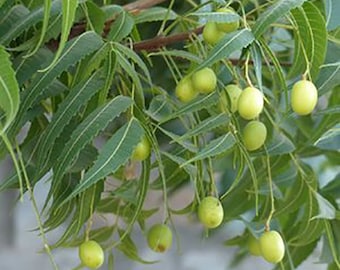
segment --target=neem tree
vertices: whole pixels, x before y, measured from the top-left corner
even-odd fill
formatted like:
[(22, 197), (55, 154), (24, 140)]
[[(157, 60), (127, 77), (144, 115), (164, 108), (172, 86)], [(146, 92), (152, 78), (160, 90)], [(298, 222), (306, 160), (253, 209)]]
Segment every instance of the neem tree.
[[(46, 250), (56, 270), (51, 250), (60, 247), (79, 247), (80, 265), (96, 269), (107, 259), (110, 268), (117, 249), (131, 259), (143, 262), (130, 235), (133, 227), (145, 234), (151, 250), (163, 252), (171, 248), (174, 215), (195, 216), (209, 230), (235, 220), (243, 221), (245, 232), (225, 243), (240, 246), (240, 256), (257, 255), (275, 264), (275, 268), (293, 269), (306, 259), (320, 242), (322, 249), (320, 262), (328, 264), (330, 269), (340, 269), (340, 175), (325, 180), (319, 177), (325, 168), (339, 169), (340, 131), (340, 1), (264, 0), (207, 1), (191, 0), (140, 0), (135, 2), (102, 0), (10, 0), (0, 2), (0, 112), (1, 158), (8, 154), (13, 158), (15, 173), (7, 179), (2, 179), (0, 189), (18, 189), (21, 195), (28, 191)], [(170, 208), (168, 197), (185, 185), (192, 187), (192, 201), (180, 210)], [(37, 206), (33, 192), (35, 186), (45, 175), (49, 175), (50, 189), (42, 210)], [(114, 214), (116, 221), (97, 229), (90, 228), (94, 215)], [(151, 189), (163, 194), (163, 204), (147, 209), (143, 205)], [(64, 224), (68, 226), (58, 242), (48, 243), (46, 233)], [(149, 229), (144, 222), (156, 212), (161, 212), (162, 219)], [(311, 157), (317, 157), (318, 166), (311, 166)], [(98, 137), (105, 141), (99, 148)]]

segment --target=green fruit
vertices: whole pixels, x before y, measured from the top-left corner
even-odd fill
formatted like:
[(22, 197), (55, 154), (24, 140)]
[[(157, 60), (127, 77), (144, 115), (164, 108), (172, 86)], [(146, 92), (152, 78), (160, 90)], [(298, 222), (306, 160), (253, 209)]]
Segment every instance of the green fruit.
[[(240, 24), (239, 20), (232, 22), (221, 23), (217, 23), (217, 29), (220, 31), (224, 31), (222, 32), (228, 33), (232, 32), (238, 29)], [(233, 10), (229, 8), (221, 8), (216, 11), (219, 12), (235, 14), (234, 10)]]
[(243, 136), (244, 144), (247, 150), (252, 151), (259, 149), (264, 143), (266, 139), (267, 135), (267, 131), (266, 127), (262, 122), (253, 120), (255, 121), (253, 121), (249, 122), (245, 127), (243, 131)]
[(215, 45), (216, 44), (222, 39), (225, 34), (224, 32), (218, 30), (217, 26), (215, 22), (207, 22), (203, 30), (203, 40), (207, 43), (211, 45)]
[(249, 252), (254, 256), (260, 256), (262, 255), (260, 247), (259, 240), (257, 239), (252, 235), (251, 235), (248, 240), (247, 244)]
[(257, 89), (253, 87), (246, 87), (248, 88), (244, 89), (239, 97), (238, 104), (238, 111), (242, 118), (248, 120), (256, 118), (261, 112), (263, 108), (264, 104), (264, 100), (262, 92)]
[(103, 250), (99, 244), (95, 241), (90, 240), (92, 241), (87, 241), (82, 243), (79, 247), (79, 257), (83, 266), (85, 266), (91, 269), (97, 269), (103, 264), (104, 260), (104, 254)]
[(203, 199), (199, 205), (198, 210), (198, 215), (199, 219), (204, 226), (208, 228), (215, 228), (219, 226), (222, 223), (224, 214), (223, 209), (223, 208), (220, 202), (217, 198), (210, 196), (208, 196)]
[(229, 98), (230, 110), (233, 114), (234, 113), (237, 111), (238, 107), (238, 100), (242, 92), (242, 90), (236, 85), (232, 84), (225, 86), (225, 92), (228, 94)]
[(317, 90), (315, 86), (312, 82), (305, 80), (301, 80), (294, 84), (291, 95), (291, 105), (294, 112), (300, 115), (307, 115), (311, 113), (314, 109), (317, 103), (318, 98), (318, 94)]
[(213, 70), (207, 67), (195, 72), (192, 76), (192, 82), (195, 90), (199, 92), (204, 94), (209, 93), (215, 90), (217, 83), (217, 79), (215, 74)]
[(192, 100), (196, 97), (198, 93), (194, 88), (191, 80), (189, 77), (185, 77), (177, 85), (175, 93), (178, 99), (183, 102), (188, 102)]
[(133, 153), (131, 159), (135, 161), (142, 161), (144, 160), (150, 155), (151, 149), (149, 142), (146, 137), (143, 137), (141, 141), (137, 144), (136, 148), (135, 148)]
[(170, 248), (172, 243), (172, 232), (169, 227), (163, 224), (154, 224), (156, 225), (152, 226), (148, 232), (147, 237), (147, 241), (150, 248), (151, 249), (157, 252), (164, 252)]
[(263, 233), (259, 240), (261, 252), (264, 259), (269, 262), (272, 263), (277, 263), (281, 261), (283, 259), (285, 251), (285, 247), (282, 238), (278, 232), (274, 231), (269, 231)]

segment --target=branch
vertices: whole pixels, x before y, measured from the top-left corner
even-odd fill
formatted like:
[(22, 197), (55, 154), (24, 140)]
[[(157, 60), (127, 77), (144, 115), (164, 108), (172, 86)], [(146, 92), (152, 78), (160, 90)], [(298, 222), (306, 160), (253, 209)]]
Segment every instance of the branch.
[(193, 35), (193, 34), (198, 35), (202, 33), (203, 29), (203, 27), (199, 27), (189, 32), (186, 32), (172, 35), (168, 36), (158, 36), (154, 38), (135, 43), (133, 46), (134, 50), (138, 52), (143, 50), (150, 51), (154, 51), (160, 48), (171, 44), (190, 39)]

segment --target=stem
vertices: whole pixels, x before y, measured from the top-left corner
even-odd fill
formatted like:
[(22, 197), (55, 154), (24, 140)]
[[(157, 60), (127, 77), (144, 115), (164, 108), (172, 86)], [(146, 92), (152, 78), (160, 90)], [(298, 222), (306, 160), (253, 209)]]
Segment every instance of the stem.
[(247, 54), (247, 57), (245, 63), (245, 74), (246, 80), (249, 86), (254, 87), (249, 77), (249, 54)]
[(20, 165), (19, 165), (14, 152), (12, 148), (12, 146), (9, 140), (5, 134), (1, 134), (1, 138), (2, 138), (6, 146), (13, 161), (15, 168), (16, 171), (18, 176), (20, 193), (20, 200), (22, 203), (23, 199), (23, 192), (24, 194), (23, 187), (23, 181), (21, 173)]
[(39, 211), (36, 200), (35, 199), (33, 191), (29, 181), (20, 149), (18, 144), (16, 141), (16, 147), (18, 154), (19, 162), (21, 166), (23, 171), (23, 175), (26, 183), (26, 187), (29, 193), (33, 208), (35, 214), (39, 229), (44, 245), (45, 250), (49, 257), (54, 269), (57, 270), (59, 269), (56, 263), (52, 254), (45, 234), (42, 223), (39, 213)]
[(268, 180), (270, 191), (271, 209), (270, 213), (269, 214), (268, 218), (265, 225), (265, 231), (269, 231), (270, 229), (270, 223), (272, 218), (275, 211), (275, 206), (273, 190), (273, 186), (271, 173), (270, 160), (269, 156), (267, 152), (267, 150), (265, 147), (266, 155), (266, 159), (268, 175)]

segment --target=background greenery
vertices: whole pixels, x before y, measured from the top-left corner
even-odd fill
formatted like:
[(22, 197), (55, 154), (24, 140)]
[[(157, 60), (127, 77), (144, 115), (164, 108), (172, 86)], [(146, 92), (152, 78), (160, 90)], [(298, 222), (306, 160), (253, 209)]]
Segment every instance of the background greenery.
[[(320, 181), (320, 169), (309, 164), (308, 159), (318, 157), (322, 164), (321, 169), (330, 168), (339, 171), (340, 159), (340, 24), (338, 0), (313, 1), (295, 0), (261, 1), (193, 1), (139, 1), (12, 0), (0, 2), (0, 114), (1, 158), (10, 153), (16, 170), (10, 178), (1, 181), (0, 190), (15, 188), (31, 194), (32, 206), (36, 213), (40, 232), (53, 265), (52, 248), (78, 246), (87, 236), (101, 243), (110, 258), (117, 249), (131, 259), (146, 263), (140, 256), (129, 234), (135, 223), (143, 232), (146, 228), (145, 221), (159, 210), (164, 218), (158, 221), (170, 223), (173, 215), (195, 216), (197, 205), (205, 195), (219, 195), (225, 210), (224, 222), (241, 219), (247, 228), (243, 235), (228, 240), (226, 244), (240, 246), (240, 255), (236, 261), (249, 254), (245, 247), (250, 234), (260, 236), (267, 222), (282, 234), (286, 247), (286, 257), (276, 268), (294, 269), (309, 256), (319, 242), (322, 246), (321, 263), (327, 263), (330, 269), (340, 269), (340, 216), (339, 212), (340, 174), (324, 182)], [(269, 134), (265, 147), (255, 152), (246, 152), (240, 134), (246, 122), (223, 106), (218, 106), (226, 84), (234, 83), (247, 87), (246, 75), (266, 96), (265, 108), (259, 119), (266, 124)], [(174, 94), (175, 85), (184, 76), (205, 66), (212, 67), (218, 76), (218, 90), (185, 104), (178, 101)], [(318, 87), (319, 102), (316, 110), (309, 116), (296, 116), (290, 108), (289, 97), (293, 83), (300, 79), (303, 73)], [(229, 3), (237, 12), (242, 20), (240, 29), (227, 35), (214, 47), (205, 44), (200, 35), (203, 26), (207, 20), (226, 22), (232, 20), (231, 15), (214, 13), (215, 8)], [(169, 208), (167, 196), (189, 184), (195, 193), (191, 203), (179, 211)], [(33, 192), (35, 184), (46, 175), (50, 175), (51, 188), (42, 212), (38, 211)], [(153, 156), (140, 164), (129, 161), (134, 148), (144, 135), (151, 141)], [(117, 222), (95, 230), (91, 230), (91, 220), (94, 215), (115, 214)], [(150, 190), (158, 190), (163, 193), (163, 205), (145, 209), (144, 203)], [(64, 223), (68, 225), (58, 243), (48, 243), (47, 233)], [(99, 147), (97, 138), (104, 139), (105, 143)]]

